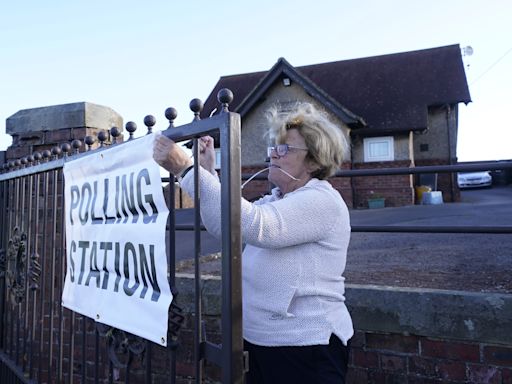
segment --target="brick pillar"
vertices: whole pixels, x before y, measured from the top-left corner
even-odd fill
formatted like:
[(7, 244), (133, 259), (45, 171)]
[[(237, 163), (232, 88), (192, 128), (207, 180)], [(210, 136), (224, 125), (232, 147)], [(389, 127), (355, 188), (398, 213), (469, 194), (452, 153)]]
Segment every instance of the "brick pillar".
[[(7, 161), (27, 156), (37, 151), (42, 151), (64, 143), (70, 143), (76, 139), (83, 141), (86, 136), (96, 136), (102, 130), (108, 131), (114, 126), (123, 131), (123, 119), (118, 113), (107, 107), (85, 102), (74, 103), (21, 110), (6, 119), (6, 133), (13, 137), (12, 145), (6, 149), (5, 160)], [(107, 144), (110, 140), (110, 134), (108, 134)], [(85, 150), (85, 145), (83, 145), (81, 151)], [(122, 135), (118, 139), (122, 140)]]

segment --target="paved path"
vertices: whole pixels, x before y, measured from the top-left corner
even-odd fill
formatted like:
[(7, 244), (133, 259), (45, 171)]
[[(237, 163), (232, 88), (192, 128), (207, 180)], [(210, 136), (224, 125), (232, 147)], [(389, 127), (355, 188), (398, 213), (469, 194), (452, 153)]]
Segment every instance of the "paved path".
[(353, 226), (362, 225), (461, 225), (467, 226), (472, 225), (490, 226), (512, 225), (512, 186), (502, 186), (486, 189), (462, 190), (460, 203), (448, 203), (437, 205), (416, 205), (394, 208), (351, 210), (351, 222)]

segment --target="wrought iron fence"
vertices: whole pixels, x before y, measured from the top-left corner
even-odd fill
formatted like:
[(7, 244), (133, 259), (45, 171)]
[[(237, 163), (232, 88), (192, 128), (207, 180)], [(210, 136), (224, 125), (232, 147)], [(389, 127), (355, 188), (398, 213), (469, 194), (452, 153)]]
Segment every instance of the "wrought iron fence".
[[(70, 143), (8, 163), (1, 169), (0, 178), (0, 324), (0, 383), (37, 383), (176, 382), (176, 359), (180, 327), (185, 315), (174, 300), (170, 307), (168, 347), (164, 348), (123, 331), (97, 323), (60, 305), (66, 271), (63, 167), (65, 163), (87, 155), (91, 152), (78, 153), (83, 144), (76, 140)], [(176, 109), (168, 108), (165, 112), (170, 126), (162, 133), (177, 142), (193, 140), (208, 133), (218, 133), (222, 147), (221, 178), (226, 181), (221, 186), (222, 224), (222, 340), (218, 345), (206, 339), (202, 318), (199, 256), (201, 248), (199, 209), (195, 209), (195, 279), (194, 342), (195, 382), (202, 382), (205, 361), (219, 365), (223, 383), (239, 383), (243, 382), (244, 360), (241, 325), (241, 283), (240, 262), (241, 248), (240, 225), (240, 116), (229, 111), (228, 106), (233, 96), (229, 90), (221, 90), (217, 98), (222, 105), (222, 113), (204, 120), (198, 119), (203, 103), (196, 98), (189, 104), (195, 119), (189, 124), (175, 128)], [(170, 213), (168, 227), (169, 244), (174, 245), (176, 228), (174, 188), (169, 188)], [(175, 284), (175, 249), (170, 245), (168, 255), (169, 281), (174, 297), (180, 296)], [(99, 147), (94, 151), (107, 149), (108, 132), (99, 132)], [(112, 138), (112, 145), (124, 145), (118, 141), (121, 132), (114, 127), (109, 133)], [(156, 121), (153, 116), (146, 116), (144, 122), (150, 134)], [(125, 125), (132, 141), (136, 125), (130, 121)], [(95, 142), (94, 137), (86, 137), (85, 142), (90, 151)], [(199, 188), (195, 188), (195, 208), (200, 204)], [(192, 154), (197, 158), (197, 144)], [(168, 180), (175, 180), (171, 173)], [(199, 180), (196, 171), (195, 184)]]
[[(76, 141), (12, 162), (3, 167), (0, 179), (0, 381), (4, 383), (168, 382), (176, 383), (176, 359), (180, 328), (184, 314), (175, 302), (171, 305), (169, 325), (169, 346), (164, 348), (114, 328), (102, 325), (60, 306), (66, 267), (63, 210), (63, 194), (64, 186), (62, 169), (65, 163), (88, 153), (79, 153), (82, 143)], [(194, 226), (185, 226), (176, 224), (175, 189), (169, 188), (170, 213), (168, 227), (169, 244), (176, 244), (176, 230), (194, 230), (195, 289), (194, 308), (194, 377), (198, 384), (204, 379), (204, 363), (208, 361), (220, 367), (223, 383), (242, 383), (245, 370), (241, 322), (241, 290), (240, 181), (250, 176), (240, 174), (240, 116), (227, 110), (233, 94), (223, 89), (217, 96), (223, 107), (222, 113), (204, 120), (198, 119), (202, 104), (197, 98), (190, 103), (195, 116), (192, 123), (174, 128), (176, 112), (172, 107), (164, 112), (170, 126), (162, 133), (178, 142), (196, 139), (206, 133), (219, 133), (221, 149), (222, 211), (222, 339), (219, 345), (206, 339), (202, 317), (199, 255), (201, 251), (201, 224), (198, 208), (194, 212)], [(341, 177), (354, 177), (384, 175), (400, 175), (481, 170), (512, 169), (512, 162), (492, 162), (468, 165), (433, 166), (409, 168), (346, 170), (337, 173)], [(354, 232), (512, 233), (512, 227), (448, 227), (352, 226)], [(176, 254), (171, 245), (168, 256), (169, 280), (174, 297), (180, 296), (175, 284)], [(148, 116), (143, 120), (150, 134), (156, 122), (154, 117)], [(99, 132), (100, 150), (105, 150), (108, 134)], [(109, 131), (113, 145), (118, 145), (119, 129)], [(137, 125), (128, 121), (126, 127), (131, 141)], [(199, 188), (195, 188), (194, 207), (200, 207)], [(93, 137), (86, 137), (85, 144), (91, 149), (95, 143)], [(193, 145), (193, 157), (198, 158), (197, 145)], [(173, 174), (167, 180), (174, 181)]]

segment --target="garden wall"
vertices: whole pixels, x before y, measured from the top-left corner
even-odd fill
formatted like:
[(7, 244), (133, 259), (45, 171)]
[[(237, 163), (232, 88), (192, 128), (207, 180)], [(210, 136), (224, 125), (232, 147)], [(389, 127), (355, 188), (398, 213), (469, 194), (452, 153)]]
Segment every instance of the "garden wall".
[[(485, 293), (362, 285), (346, 285), (346, 301), (352, 316), (356, 332), (352, 340), (348, 383), (512, 383), (512, 294)], [(187, 342), (182, 344), (178, 359), (183, 382), (188, 382), (187, 377), (193, 371), (192, 353), (186, 351), (192, 345), (190, 337), (193, 333), (193, 277), (183, 274), (178, 277), (179, 302), (185, 307), (189, 318), (181, 334)], [(205, 277), (202, 284), (203, 310), (208, 340), (215, 341), (219, 339), (220, 329), (220, 279), (216, 277)], [(212, 380), (219, 377), (214, 367), (208, 371)]]

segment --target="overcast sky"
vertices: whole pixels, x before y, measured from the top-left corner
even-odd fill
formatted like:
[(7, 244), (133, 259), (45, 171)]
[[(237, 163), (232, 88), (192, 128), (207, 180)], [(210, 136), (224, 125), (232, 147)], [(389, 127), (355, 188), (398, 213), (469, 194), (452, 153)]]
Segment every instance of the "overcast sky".
[(280, 1), (276, 0), (238, 1), (144, 1), (122, 0), (28, 1), (3, 2), (0, 9), (0, 151), (11, 145), (11, 137), (5, 134), (5, 119), (22, 109), (85, 101), (107, 106), (122, 115), (125, 121), (136, 121), (142, 133), (144, 116), (151, 113), (157, 117), (157, 129), (166, 129), (165, 109), (171, 105), (179, 110), (178, 125), (193, 119), (187, 103), (194, 97), (206, 99), (220, 76), (271, 69), (279, 57), (285, 57), (293, 66), (299, 66), (457, 44), (473, 47), (473, 55), (464, 57), (472, 104), (460, 106), (458, 153), (459, 161), (512, 159), (512, 138), (510, 117), (512, 81), (512, 1), (506, 0), (386, 0)]

